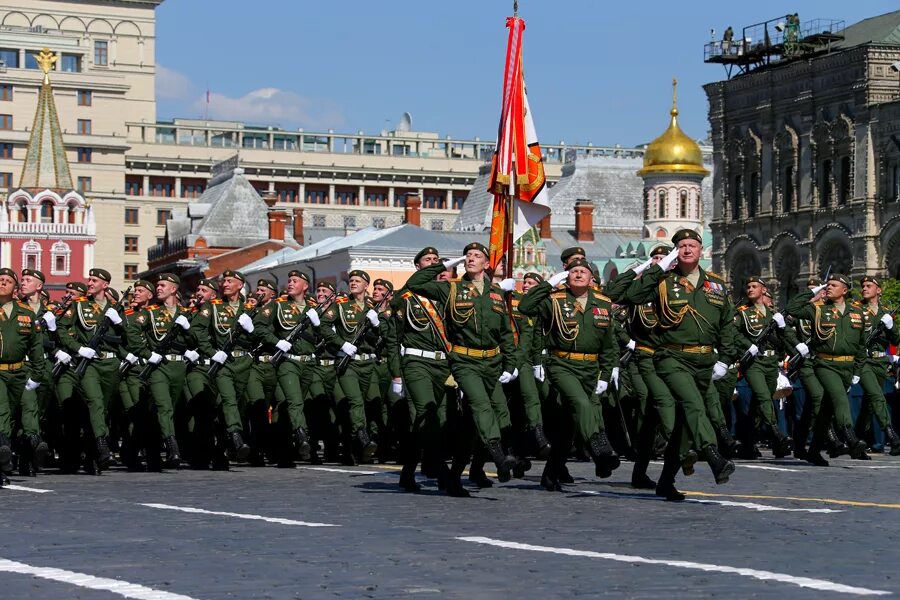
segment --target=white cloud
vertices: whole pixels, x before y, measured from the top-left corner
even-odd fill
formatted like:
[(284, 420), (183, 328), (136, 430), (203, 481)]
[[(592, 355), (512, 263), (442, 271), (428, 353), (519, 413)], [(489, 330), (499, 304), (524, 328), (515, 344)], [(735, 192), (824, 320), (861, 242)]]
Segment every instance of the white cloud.
[(167, 68), (157, 63), (156, 71), (155, 88), (156, 99), (161, 100), (183, 100), (195, 95), (194, 87), (190, 80), (184, 75), (176, 71)]
[[(209, 117), (216, 119), (241, 121), (259, 125), (277, 125), (285, 127), (301, 127), (315, 129), (324, 129), (341, 126), (346, 122), (338, 108), (329, 102), (307, 98), (295, 93), (271, 87), (254, 90), (240, 97), (235, 98), (214, 92), (209, 93)], [(191, 113), (205, 113), (207, 108), (205, 92), (191, 107)]]

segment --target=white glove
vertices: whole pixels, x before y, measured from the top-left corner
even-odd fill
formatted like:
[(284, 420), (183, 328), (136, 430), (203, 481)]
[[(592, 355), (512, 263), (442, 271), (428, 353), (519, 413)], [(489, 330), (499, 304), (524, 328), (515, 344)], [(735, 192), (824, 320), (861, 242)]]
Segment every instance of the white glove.
[(291, 351), (292, 347), (291, 343), (286, 340), (280, 340), (274, 345), (281, 351), (285, 353), (289, 353)]
[(28, 391), (32, 391), (37, 389), (41, 384), (38, 382), (33, 381), (31, 378), (28, 378), (25, 385), (25, 390)]
[(52, 332), (56, 331), (56, 318), (55, 314), (51, 311), (46, 311), (41, 318), (42, 318), (46, 325), (46, 329)]
[(610, 378), (613, 383), (614, 387), (615, 386), (617, 390), (619, 386), (618, 382), (620, 370), (619, 367), (614, 367), (611, 372), (611, 378)]
[(109, 319), (114, 325), (118, 325), (122, 323), (122, 319), (118, 312), (114, 308), (110, 307), (104, 313), (105, 317)]
[(499, 282), (499, 286), (503, 291), (508, 292), (514, 291), (516, 287), (516, 283), (515, 279), (511, 278), (506, 278)]
[(348, 356), (353, 357), (357, 352), (357, 347), (349, 342), (344, 342), (341, 347), (341, 351)]
[(859, 383), (860, 379), (861, 378), (857, 375), (854, 375), (851, 380), (851, 385), (855, 385)]
[(81, 346), (78, 350), (78, 354), (82, 357), (89, 360), (95, 358), (97, 354), (93, 348)]
[(784, 316), (780, 313), (777, 312), (773, 314), (773, 321), (775, 321), (779, 328), (784, 329), (786, 326)]
[(403, 397), (404, 395), (403, 383), (402, 380), (392, 380), (391, 387), (392, 392), (399, 397)]
[(372, 308), (366, 313), (366, 317), (373, 327), (379, 327), (380, 323), (377, 313)]
[(677, 260), (679, 251), (676, 247), (668, 254), (660, 260), (658, 264), (663, 271), (668, 270), (673, 267)]
[(636, 342), (633, 340), (629, 340), (629, 341), (626, 345), (626, 349), (633, 351), (636, 349)]
[(228, 357), (227, 353), (219, 349), (211, 358), (211, 360), (219, 364), (224, 364)]
[(318, 314), (315, 309), (310, 309), (305, 312), (305, 314), (313, 326), (318, 327), (321, 322)]
[(551, 287), (551, 288), (555, 288), (568, 278), (568, 271), (565, 270), (560, 272), (553, 275), (547, 280)]
[(184, 357), (188, 359), (191, 363), (195, 363), (199, 360), (200, 356), (195, 350), (186, 350), (184, 353)]
[(132, 365), (134, 365), (138, 362), (139, 358), (135, 355), (131, 353), (128, 353), (125, 358), (125, 361)]
[(886, 314), (882, 316), (881, 321), (884, 325), (887, 330), (892, 330), (894, 323), (893, 318), (890, 314)]
[(755, 357), (758, 355), (759, 351), (758, 347), (754, 344), (752, 344), (748, 349), (748, 351), (751, 355)]
[(721, 361), (717, 361), (713, 368), (712, 381), (716, 381), (726, 376), (728, 371), (728, 365)]
[(148, 359), (148, 362), (153, 365), (157, 365), (161, 362), (163, 357), (159, 354), (153, 351)]
[(545, 373), (543, 365), (533, 365), (533, 371), (534, 377), (537, 381), (542, 382), (545, 380)]
[(180, 326), (186, 331), (190, 329), (190, 323), (184, 315), (180, 315), (175, 319), (174, 323)]
[(796, 345), (795, 348), (801, 355), (802, 357), (806, 358), (810, 352), (808, 347), (806, 343), (801, 342)]
[(820, 285), (815, 287), (811, 290), (814, 296), (818, 295), (822, 290), (824, 290), (827, 285), (828, 284), (822, 284)]
[(598, 380), (595, 391), (596, 394), (599, 395), (603, 394), (608, 388), (608, 382), (602, 380)]
[(56, 360), (64, 364), (69, 364), (71, 360), (71, 355), (67, 353), (62, 350), (58, 350), (55, 354)]
[(504, 371), (500, 376), (498, 381), (502, 384), (506, 384), (510, 382), (515, 378), (513, 374), (506, 371)]
[(888, 355), (891, 363), (894, 364), (900, 362), (900, 355)]
[(238, 324), (248, 333), (252, 333), (254, 330), (252, 319), (248, 314), (242, 313), (238, 318)]
[(639, 275), (650, 266), (654, 263), (651, 257), (643, 263), (632, 269), (636, 275)]
[(465, 261), (466, 257), (462, 256), (452, 259), (448, 260), (443, 263), (445, 269), (450, 269), (455, 267), (459, 264)]

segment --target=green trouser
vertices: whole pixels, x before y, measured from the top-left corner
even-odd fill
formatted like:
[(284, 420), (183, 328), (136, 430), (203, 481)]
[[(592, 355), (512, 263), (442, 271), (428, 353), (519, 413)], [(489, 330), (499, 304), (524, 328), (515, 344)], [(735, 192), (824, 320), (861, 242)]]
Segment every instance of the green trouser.
[(345, 373), (336, 377), (341, 391), (340, 395), (334, 395), (338, 400), (338, 411), (345, 426), (349, 426), (349, 431), (345, 431), (344, 435), (351, 435), (360, 430), (366, 430), (367, 426), (365, 408), (365, 400), (371, 383), (375, 375), (375, 364), (372, 359), (366, 360), (351, 360)]
[(339, 430), (336, 410), (337, 406), (336, 402), (343, 394), (337, 382), (336, 372), (333, 364), (322, 364), (318, 361), (311, 364), (312, 378), (310, 386), (305, 392), (305, 414), (307, 422), (310, 426), (310, 444), (316, 449), (318, 440), (322, 440), (328, 448), (337, 448), (339, 436)]
[(161, 435), (164, 439), (176, 435), (175, 424), (175, 407), (181, 400), (186, 378), (187, 366), (184, 361), (170, 361), (156, 367), (149, 376), (149, 389), (156, 411), (156, 415)]
[[(450, 373), (448, 360), (438, 360), (406, 355), (401, 358), (401, 370), (407, 397), (413, 411), (412, 430), (412, 440), (424, 454), (426, 463), (443, 459), (441, 451), (442, 445), (442, 412), (446, 415), (446, 400), (447, 390), (445, 384)], [(443, 405), (444, 411), (440, 411)]]
[(243, 428), (241, 417), (239, 400), (243, 397), (247, 389), (247, 385), (254, 362), (253, 358), (249, 355), (242, 355), (226, 361), (215, 377), (219, 400), (227, 433), (242, 432)]
[(214, 384), (208, 376), (208, 366), (201, 363), (194, 363), (187, 368), (184, 390), (184, 397), (187, 416), (187, 426), (189, 435), (189, 443), (180, 448), (186, 459), (197, 465), (206, 465), (210, 457), (214, 436), (215, 410), (218, 394)]
[[(854, 362), (850, 361), (845, 362), (831, 361), (818, 358), (814, 366), (814, 371), (824, 390), (825, 401), (819, 415), (819, 420), (826, 425), (832, 416), (838, 428), (853, 427), (847, 390), (851, 384), (854, 371)], [(818, 432), (821, 425), (817, 422), (816, 431)]]
[[(580, 442), (587, 446), (591, 437), (603, 427), (597, 417), (601, 416), (594, 403), (595, 392), (599, 373), (599, 366), (596, 362), (580, 361), (550, 356), (545, 365), (549, 379), (559, 398), (562, 410), (567, 411), (570, 415), (566, 429), (570, 430), (574, 427), (574, 432)], [(565, 421), (566, 415), (560, 416)]]
[(676, 423), (673, 432), (677, 433), (679, 415), (682, 426), (686, 428), (686, 432), (681, 432), (681, 450), (682, 456), (691, 445), (699, 451), (704, 451), (707, 446), (716, 444), (717, 440), (707, 413), (705, 396), (711, 382), (712, 368), (716, 360), (715, 353), (703, 354), (684, 353), (676, 351), (662, 350), (655, 355), (655, 368), (676, 401)]
[(638, 365), (636, 360), (631, 359), (620, 375), (620, 390), (629, 389), (633, 405), (634, 425), (635, 432), (639, 432), (643, 430), (645, 421), (649, 418), (652, 411), (650, 407), (649, 396), (649, 391), (640, 374)]
[(242, 404), (243, 420), (245, 424), (244, 430), (248, 431), (253, 441), (251, 445), (259, 452), (268, 452), (273, 448), (269, 433), (270, 428), (269, 415), (270, 406), (275, 405), (277, 401), (276, 394), (277, 382), (276, 371), (271, 362), (264, 362), (254, 359), (252, 365), (248, 371), (246, 388)]
[[(501, 438), (501, 420), (502, 414), (498, 414), (495, 409), (500, 408), (498, 399), (494, 398), (495, 388), (501, 385), (498, 380), (502, 373), (502, 357), (498, 355), (484, 358), (476, 358), (453, 353), (450, 365), (453, 376), (463, 394), (463, 400), (470, 408), (477, 433), (481, 441), (486, 445)], [(502, 409), (505, 413), (507, 424), (509, 421), (508, 409), (504, 401)]]
[(871, 425), (871, 418), (873, 413), (883, 431), (891, 424), (891, 420), (883, 390), (884, 383), (887, 377), (888, 364), (881, 359), (870, 359), (866, 360), (860, 374), (860, 382), (863, 392), (862, 405), (857, 420), (857, 430), (861, 433), (867, 432)]
[(659, 425), (659, 431), (665, 440), (669, 440), (674, 427), (676, 412), (676, 402), (669, 389), (656, 371), (653, 355), (639, 351), (635, 356), (640, 377), (648, 391), (649, 398), (657, 413)]
[(292, 432), (299, 428), (308, 432), (307, 420), (305, 413), (305, 395), (312, 390), (315, 373), (315, 361), (303, 362), (287, 357), (277, 368), (277, 380), (283, 396), (283, 407), (277, 412), (286, 414), (290, 421)]
[(22, 407), (21, 398), (27, 378), (26, 372), (23, 368), (15, 371), (0, 371), (0, 434), (4, 435), (8, 440), (12, 440), (14, 422), (21, 417)]
[(541, 397), (538, 386), (542, 382), (538, 382), (534, 376), (533, 365), (527, 361), (523, 363), (518, 376), (518, 390), (525, 419), (525, 424), (527, 428), (532, 428), (543, 423)]
[[(95, 437), (105, 437), (109, 435), (107, 420), (107, 414), (112, 397), (119, 388), (119, 382), (118, 367), (120, 362), (118, 358), (109, 358), (105, 359), (95, 359), (90, 361), (78, 386), (78, 390), (88, 408), (91, 426)], [(74, 378), (63, 386), (66, 397), (70, 397), (74, 389)], [(69, 373), (74, 372), (74, 366), (69, 369)]]
[(751, 390), (751, 402), (749, 412), (750, 422), (753, 426), (753, 432), (758, 428), (757, 424), (759, 420), (768, 427), (773, 435), (780, 432), (774, 406), (773, 397), (776, 389), (778, 374), (778, 365), (774, 358), (762, 357), (756, 359), (748, 369), (745, 378)]
[(390, 388), (391, 379), (386, 361), (375, 362), (373, 375), (368, 388), (365, 392), (365, 409), (368, 428), (371, 435), (377, 439), (381, 436), (385, 436), (390, 428), (388, 413), (392, 404), (388, 397)]
[(640, 372), (637, 356), (634, 356), (625, 369), (627, 376), (628, 386), (632, 392), (634, 411), (634, 428), (635, 436), (633, 442), (633, 449), (638, 461), (644, 465), (636, 469), (646, 468), (647, 463), (653, 456), (659, 421), (658, 411), (653, 407), (649, 389)]
[(721, 380), (718, 380), (709, 386), (704, 396), (706, 412), (712, 426), (716, 429), (723, 427), (727, 428), (727, 421), (722, 407), (721, 398), (727, 388), (733, 395), (734, 386), (730, 379), (730, 374)]
[(801, 412), (801, 417), (794, 430), (794, 442), (800, 447), (805, 446), (811, 428), (815, 427), (815, 435), (818, 436), (824, 433), (829, 424), (819, 418), (824, 396), (824, 389), (815, 374), (812, 364), (812, 358), (805, 360), (800, 369), (799, 375), (804, 389), (804, 400)]

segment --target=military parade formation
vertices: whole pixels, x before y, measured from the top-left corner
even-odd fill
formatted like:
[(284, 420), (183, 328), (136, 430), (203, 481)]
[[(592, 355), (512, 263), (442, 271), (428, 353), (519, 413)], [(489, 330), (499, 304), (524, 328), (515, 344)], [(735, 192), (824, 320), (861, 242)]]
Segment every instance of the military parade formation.
[[(562, 271), (546, 279), (530, 271), (521, 282), (492, 276), (488, 249), (477, 241), (449, 260), (428, 246), (414, 256), (416, 271), (401, 289), (358, 269), (348, 273), (348, 292), (341, 295), (330, 281), (314, 282), (301, 270), (290, 271), (285, 290), (264, 278), (252, 283), (234, 269), (203, 281), (188, 297), (177, 274), (164, 273), (154, 282), (139, 280), (120, 296), (105, 269), (91, 269), (87, 282), (69, 282), (62, 300), (50, 303), (40, 271), (0, 269), (0, 471), (34, 477), (44, 469), (99, 474), (116, 464), (134, 472), (184, 468), (226, 470), (232, 465), (294, 467), (298, 463), (396, 463), (402, 467), (398, 486), (408, 492), (419, 491), (418, 470), (451, 496), (470, 496), (462, 480), (480, 488), (495, 484), (484, 467), (490, 463), (500, 483), (526, 476), (534, 457), (545, 462), (539, 483), (552, 492), (574, 483), (566, 465), (572, 458), (592, 460), (597, 478), (609, 478), (625, 456), (633, 462), (631, 485), (676, 502), (686, 497), (675, 487), (676, 474), (692, 475), (699, 459), (708, 463), (716, 484), (726, 483), (736, 470), (732, 458), (757, 459), (763, 441), (777, 459), (791, 455), (814, 465), (829, 466), (824, 454), (867, 460), (876, 419), (892, 455), (900, 455), (900, 440), (892, 425), (883, 386), (899, 359), (888, 351), (900, 342), (892, 311), (881, 303), (878, 277), (861, 278), (861, 300), (850, 300), (852, 280), (834, 272), (788, 300), (784, 314), (775, 310), (764, 279), (750, 277), (739, 305), (730, 297), (726, 280), (699, 267), (703, 244), (697, 232), (685, 228), (652, 250), (649, 259), (601, 285), (582, 248), (570, 248), (561, 255)], [(805, 393), (801, 411), (785, 410), (786, 426), (780, 425), (776, 408), (795, 385)], [(751, 392), (748, 413), (732, 410), (741, 378)], [(862, 408), (854, 424), (848, 393), (858, 383), (862, 390)], [(662, 472), (655, 482), (647, 473), (649, 463), (662, 456)]]

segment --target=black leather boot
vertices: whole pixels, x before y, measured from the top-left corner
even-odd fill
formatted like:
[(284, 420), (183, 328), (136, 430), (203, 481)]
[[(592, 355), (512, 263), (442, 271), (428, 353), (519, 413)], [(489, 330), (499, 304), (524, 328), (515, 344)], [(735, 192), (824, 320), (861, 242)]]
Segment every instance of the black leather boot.
[(12, 471), (12, 456), (11, 443), (8, 437), (4, 434), (0, 434), (0, 473), (7, 473)]
[(170, 436), (165, 439), (166, 457), (166, 467), (172, 469), (178, 469), (182, 461), (177, 441), (175, 436)]
[[(472, 496), (462, 485), (461, 480), (461, 474), (465, 469), (466, 463), (454, 460), (449, 470), (442, 461), (438, 466), (442, 473), (441, 475), (444, 479), (444, 485), (447, 495), (453, 497), (467, 498)], [(443, 473), (444, 468), (448, 470)]]
[(648, 459), (640, 458), (635, 461), (631, 478), (631, 486), (636, 489), (656, 489), (656, 482), (651, 479), (647, 474), (647, 470), (649, 463)]
[(49, 447), (47, 443), (43, 441), (39, 435), (35, 434), (31, 434), (27, 440), (31, 448), (33, 453), (32, 457), (34, 466), (36, 470), (42, 469), (46, 464), (49, 454)]
[(786, 435), (776, 428), (774, 428), (773, 433), (774, 438), (772, 447), (774, 458), (783, 458), (791, 453), (793, 446), (793, 442), (792, 438)]
[(360, 449), (360, 463), (365, 464), (370, 464), (373, 462), (373, 458), (378, 450), (378, 445), (372, 440), (370, 438), (366, 430), (362, 428), (356, 431), (355, 436)]
[(595, 464), (595, 475), (602, 478), (608, 478), (617, 467), (621, 464), (619, 459), (612, 447), (604, 430), (592, 435), (589, 441), (589, 451)]
[(101, 470), (108, 468), (112, 462), (112, 458), (108, 443), (108, 439), (105, 435), (97, 438), (96, 442), (97, 454), (97, 467)]
[(826, 432), (826, 448), (830, 458), (835, 458), (840, 456), (849, 454), (851, 449), (839, 438), (833, 426), (829, 426)]
[(667, 501), (678, 502), (685, 500), (685, 495), (678, 491), (674, 485), (675, 476), (680, 466), (677, 460), (664, 461), (663, 468), (656, 486), (655, 493), (658, 496), (663, 498)]
[(310, 460), (311, 456), (311, 446), (307, 435), (305, 431), (302, 427), (298, 427), (294, 432), (294, 439), (299, 458), (304, 461)]
[(400, 488), (408, 492), (416, 492), (421, 491), (421, 486), (416, 481), (415, 475), (416, 471), (416, 463), (408, 463), (403, 465), (400, 476), (399, 483)]
[(692, 476), (695, 472), (695, 463), (699, 460), (699, 456), (694, 449), (690, 449), (682, 459), (681, 466), (682, 473), (686, 476)]
[(730, 430), (724, 425), (719, 425), (715, 427), (718, 435), (720, 446), (722, 454), (728, 458), (731, 458), (737, 455), (741, 448), (741, 444), (732, 436)]
[(240, 462), (245, 462), (249, 457), (251, 449), (249, 445), (244, 442), (241, 432), (235, 431), (230, 434), (229, 436), (231, 444), (231, 449), (233, 453), (233, 460)]
[(706, 455), (707, 461), (714, 475), (717, 484), (723, 484), (728, 482), (730, 475), (734, 473), (735, 469), (735, 464), (722, 456), (715, 445), (711, 445), (706, 448)]
[(473, 457), (469, 468), (468, 481), (474, 484), (480, 489), (493, 487), (493, 481), (488, 477), (484, 471), (484, 467), (485, 461), (483, 457), (483, 451), (479, 450)]
[(552, 460), (548, 460), (542, 473), (540, 484), (546, 491), (564, 491), (557, 477), (554, 463)]
[(856, 434), (852, 426), (844, 426), (842, 429), (844, 441), (850, 450), (851, 459), (865, 460), (870, 459), (866, 453), (866, 444), (856, 436)]
[(515, 466), (516, 462), (515, 458), (507, 454), (503, 449), (499, 440), (490, 440), (487, 445), (488, 451), (497, 469), (498, 479), (501, 483), (507, 483), (511, 478), (512, 474), (512, 470)]
[(892, 456), (896, 456), (900, 455), (900, 437), (894, 429), (892, 425), (888, 425), (885, 429), (884, 432), (887, 444), (891, 446), (890, 455)]
[(533, 432), (537, 449), (536, 455), (537, 459), (546, 460), (549, 458), (551, 450), (551, 446), (544, 430), (543, 424), (540, 423), (534, 426)]

